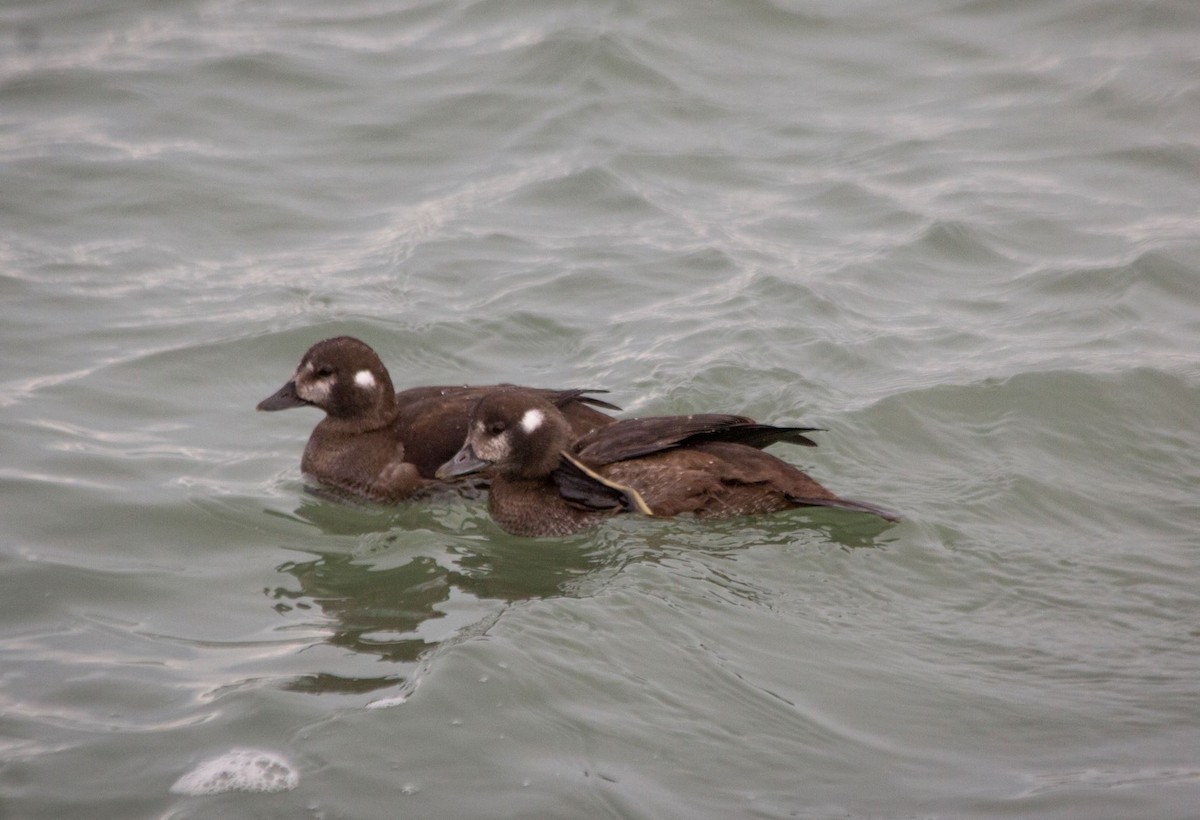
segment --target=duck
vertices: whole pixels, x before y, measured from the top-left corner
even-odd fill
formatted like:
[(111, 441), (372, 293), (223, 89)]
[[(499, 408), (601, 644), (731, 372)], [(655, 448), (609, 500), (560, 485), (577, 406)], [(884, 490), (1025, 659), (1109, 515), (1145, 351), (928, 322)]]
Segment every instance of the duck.
[[(277, 411), (310, 405), (326, 413), (311, 433), (301, 459), (301, 471), (327, 489), (381, 503), (402, 501), (448, 483), (435, 477), (436, 468), (454, 455), (465, 439), (470, 411), (485, 394), (500, 389), (516, 389), (515, 385), (457, 386), (421, 386), (395, 392), (390, 375), (376, 351), (363, 341), (351, 336), (339, 336), (318, 341), (307, 350), (290, 380), (256, 405), (258, 411)], [(602, 390), (520, 388), (555, 408), (566, 421), (568, 435), (584, 435), (615, 420), (602, 410), (621, 409), (592, 395)]]
[(804, 507), (829, 507), (874, 515), (895, 522), (900, 516), (886, 508), (837, 496), (795, 466), (762, 450), (778, 441), (815, 447), (811, 434), (819, 428), (765, 425), (743, 415), (703, 414), (619, 419), (578, 437), (558, 406), (533, 392), (517, 389), (494, 391), (479, 398), (471, 413), (466, 440), (456, 455), (434, 473), (441, 478), (459, 477), (486, 470), (492, 475), (487, 507), (493, 520), (509, 534), (531, 537), (571, 535), (622, 512), (667, 517), (690, 514), (703, 519), (766, 514)]

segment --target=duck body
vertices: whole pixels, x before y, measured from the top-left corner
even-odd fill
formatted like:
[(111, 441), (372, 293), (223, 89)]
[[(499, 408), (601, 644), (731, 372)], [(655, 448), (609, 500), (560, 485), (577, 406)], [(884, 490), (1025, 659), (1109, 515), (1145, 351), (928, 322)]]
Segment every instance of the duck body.
[[(470, 410), (488, 392), (515, 388), (511, 385), (415, 387), (395, 393), (388, 371), (373, 349), (358, 339), (342, 335), (316, 343), (304, 355), (294, 375), (277, 392), (256, 405), (258, 410), (271, 411), (314, 405), (326, 414), (311, 433), (301, 460), (301, 471), (327, 487), (380, 502), (402, 501), (446, 482), (435, 479), (436, 468), (454, 454), (465, 438)], [(586, 394), (594, 391), (521, 388), (559, 409), (573, 434), (582, 435), (614, 421), (595, 407), (618, 408)]]
[(761, 450), (776, 441), (815, 446), (807, 434), (816, 428), (766, 426), (743, 416), (712, 414), (623, 419), (575, 438), (564, 418), (553, 405), (528, 392), (513, 390), (495, 392), (481, 399), (472, 414), (466, 441), (455, 458), (438, 470), (439, 476), (465, 475), (478, 468), (493, 471), (488, 512), (509, 533), (527, 536), (565, 535), (589, 527), (614, 514), (636, 512), (665, 517), (687, 514), (708, 518), (766, 514), (801, 507), (837, 507), (897, 520), (896, 514), (877, 506), (840, 498), (799, 469)]

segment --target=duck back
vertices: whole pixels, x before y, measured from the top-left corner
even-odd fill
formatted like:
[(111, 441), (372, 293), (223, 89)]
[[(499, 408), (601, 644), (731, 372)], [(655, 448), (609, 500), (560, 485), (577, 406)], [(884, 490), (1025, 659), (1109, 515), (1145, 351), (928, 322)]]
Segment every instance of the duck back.
[(797, 467), (761, 450), (746, 445), (722, 442), (706, 442), (611, 464), (598, 469), (605, 478), (636, 490), (655, 516), (672, 516), (689, 513), (706, 518), (768, 514), (801, 507), (831, 507), (871, 513), (889, 520), (899, 520), (895, 513), (880, 507), (839, 497)]

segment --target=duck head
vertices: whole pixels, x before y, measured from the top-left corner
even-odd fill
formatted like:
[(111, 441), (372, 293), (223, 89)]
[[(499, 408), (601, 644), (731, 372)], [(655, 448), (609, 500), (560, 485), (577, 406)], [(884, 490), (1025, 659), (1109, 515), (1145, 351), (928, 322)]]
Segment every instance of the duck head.
[(517, 389), (495, 391), (482, 397), (472, 410), (466, 440), (457, 455), (437, 469), (436, 478), (443, 479), (474, 473), (490, 468), (507, 477), (521, 479), (534, 479), (548, 476), (559, 464), (560, 455), (571, 444), (571, 428), (561, 411), (551, 403), (531, 392)]
[(382, 422), (394, 415), (394, 390), (388, 372), (374, 350), (360, 340), (347, 336), (325, 339), (312, 346), (304, 355), (293, 377), (276, 392), (259, 403), (256, 408), (261, 411), (274, 411), (308, 405), (318, 407), (334, 418)]

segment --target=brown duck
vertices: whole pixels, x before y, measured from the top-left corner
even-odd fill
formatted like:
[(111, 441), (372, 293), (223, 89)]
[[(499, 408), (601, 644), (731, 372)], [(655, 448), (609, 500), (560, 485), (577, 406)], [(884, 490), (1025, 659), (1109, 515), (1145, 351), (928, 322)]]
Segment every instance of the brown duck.
[(764, 425), (742, 416), (711, 414), (622, 419), (578, 437), (559, 407), (530, 390), (497, 390), (481, 397), (472, 412), (466, 441), (458, 453), (435, 473), (444, 479), (490, 469), (492, 476), (488, 510), (501, 527), (512, 534), (527, 536), (563, 535), (576, 532), (616, 513), (634, 511), (657, 516), (673, 516), (685, 513), (711, 518), (772, 513), (800, 507), (831, 507), (873, 514), (894, 522), (897, 514), (875, 505), (840, 498), (795, 467), (759, 449), (779, 441), (815, 446), (805, 434), (817, 429)]
[[(387, 370), (373, 348), (353, 337), (341, 336), (317, 342), (304, 355), (292, 379), (257, 405), (257, 410), (272, 411), (310, 405), (327, 413), (312, 432), (302, 457), (301, 470), (327, 487), (382, 502), (401, 501), (440, 482), (433, 477), (438, 466), (454, 455), (466, 436), (469, 412), (484, 394), (509, 385), (416, 387), (396, 393)], [(582, 435), (614, 421), (591, 405), (616, 410), (616, 406), (584, 394), (597, 391), (522, 388), (554, 408), (565, 418), (569, 435)]]

